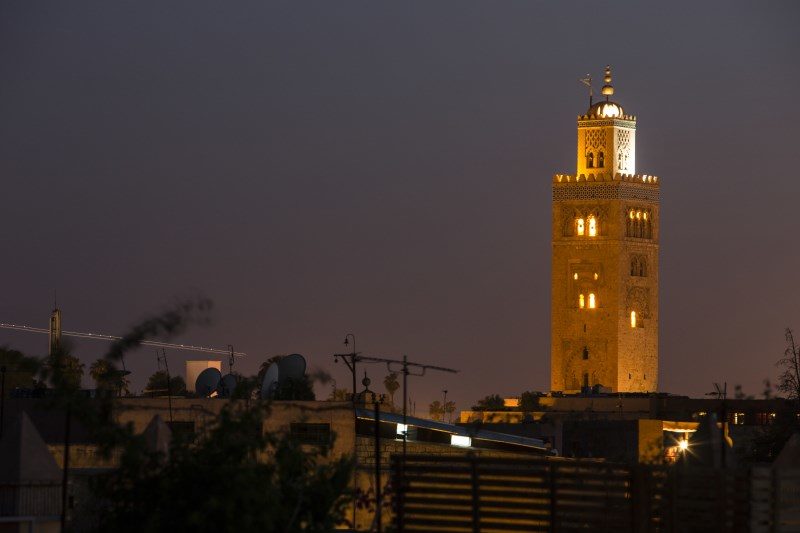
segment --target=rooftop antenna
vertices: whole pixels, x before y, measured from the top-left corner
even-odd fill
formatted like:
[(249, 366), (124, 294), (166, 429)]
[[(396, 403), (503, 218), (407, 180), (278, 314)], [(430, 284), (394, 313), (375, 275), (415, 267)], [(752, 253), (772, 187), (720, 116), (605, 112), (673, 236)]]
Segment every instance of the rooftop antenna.
[(579, 81), (587, 87), (589, 92), (589, 107), (593, 106), (593, 91), (591, 83), (592, 83), (592, 75), (587, 73), (585, 78), (579, 79)]
[(235, 360), (234, 351), (233, 345), (229, 344), (227, 345), (229, 352), (229, 374), (233, 374), (233, 368)]
[[(359, 356), (359, 360), (373, 362), (383, 362), (387, 364), (387, 368), (389, 372), (402, 372), (403, 378), (403, 424), (404, 428), (403, 435), (403, 454), (404, 460), (406, 455), (406, 446), (408, 429), (407, 422), (407, 379), (409, 375), (421, 377), (425, 375), (427, 370), (433, 370), (453, 373), (457, 373), (458, 370), (408, 361), (408, 357), (404, 355), (402, 360), (391, 359), (372, 357)], [(410, 369), (416, 369), (412, 372)]]

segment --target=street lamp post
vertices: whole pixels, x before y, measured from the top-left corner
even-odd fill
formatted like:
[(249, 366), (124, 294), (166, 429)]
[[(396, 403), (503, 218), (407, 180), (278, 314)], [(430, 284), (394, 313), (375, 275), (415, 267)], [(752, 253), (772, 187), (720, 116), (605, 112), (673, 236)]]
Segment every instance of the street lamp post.
[(351, 401), (353, 409), (354, 423), (354, 454), (353, 459), (354, 463), (353, 468), (353, 504), (352, 525), (354, 530), (356, 530), (357, 484), (358, 476), (357, 472), (358, 464), (358, 447), (357, 443), (358, 435), (357, 430), (358, 418), (356, 408), (356, 363), (358, 359), (358, 353), (356, 350), (356, 341), (355, 336), (351, 333), (347, 333), (343, 343), (347, 347), (350, 343), (350, 339), (352, 339), (352, 352), (349, 354), (334, 354), (334, 361), (337, 362), (341, 358), (344, 362), (351, 373), (352, 377), (352, 392)]

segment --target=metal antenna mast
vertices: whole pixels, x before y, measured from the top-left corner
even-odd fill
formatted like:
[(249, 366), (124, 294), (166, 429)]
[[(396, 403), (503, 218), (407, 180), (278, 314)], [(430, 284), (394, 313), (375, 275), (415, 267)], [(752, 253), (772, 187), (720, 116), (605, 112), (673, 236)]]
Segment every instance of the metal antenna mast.
[(408, 361), (408, 357), (404, 355), (402, 360), (363, 356), (359, 356), (359, 360), (373, 362), (383, 362), (387, 364), (387, 368), (389, 372), (402, 372), (403, 376), (403, 424), (404, 428), (403, 435), (403, 456), (405, 459), (408, 428), (407, 427), (407, 380), (408, 376), (415, 376), (420, 377), (425, 375), (427, 370), (433, 370), (452, 373), (456, 373), (459, 371), (454, 369), (443, 367), (412, 362)]
[[(230, 350), (226, 350), (214, 348), (170, 343), (159, 341), (142, 341), (140, 344), (144, 346), (151, 346), (161, 348), (167, 348), (222, 355), (230, 355)], [(96, 340), (113, 341), (119, 340), (123, 337), (102, 334), (67, 331), (61, 331), (61, 335)], [(5, 329), (37, 333), (50, 334), (49, 329), (6, 323), (0, 323), (0, 329)], [(245, 356), (245, 352), (234, 352), (233, 354), (238, 357)]]

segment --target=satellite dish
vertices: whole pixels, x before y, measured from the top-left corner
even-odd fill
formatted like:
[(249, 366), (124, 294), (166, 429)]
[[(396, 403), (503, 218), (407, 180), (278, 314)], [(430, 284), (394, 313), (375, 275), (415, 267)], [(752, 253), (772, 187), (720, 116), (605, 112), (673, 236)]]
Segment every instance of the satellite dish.
[(237, 377), (233, 374), (229, 373), (222, 377), (218, 385), (218, 390), (221, 397), (226, 398), (230, 398), (235, 390), (238, 382)]
[(300, 380), (304, 378), (306, 367), (306, 362), (304, 357), (299, 354), (292, 354), (282, 358), (278, 362), (280, 383), (282, 384), (288, 380)]
[(268, 368), (263, 379), (260, 393), (261, 399), (267, 399), (271, 397), (278, 385), (279, 377), (279, 367), (277, 363), (272, 363)]
[(195, 385), (195, 390), (197, 394), (203, 397), (207, 397), (217, 390), (218, 387), (222, 378), (221, 373), (217, 368), (207, 368), (198, 375)]

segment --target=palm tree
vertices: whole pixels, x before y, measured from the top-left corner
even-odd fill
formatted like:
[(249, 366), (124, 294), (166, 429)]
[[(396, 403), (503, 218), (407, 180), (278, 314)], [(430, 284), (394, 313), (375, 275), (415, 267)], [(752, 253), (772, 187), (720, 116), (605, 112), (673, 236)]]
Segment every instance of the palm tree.
[[(445, 413), (448, 417), (448, 421), (452, 424), (452, 414), (455, 412), (456, 408), (455, 402), (451, 400), (446, 402), (442, 407), (443, 411), (443, 416)], [(444, 421), (444, 415), (443, 418)]]
[(386, 376), (383, 383), (387, 391), (390, 396), (390, 400), (393, 406), (394, 404), (394, 393), (398, 390), (400, 386), (397, 377), (397, 373), (393, 372)]
[(441, 403), (437, 400), (429, 404), (429, 413), (432, 420), (443, 421), (444, 413), (444, 409)]
[(98, 359), (90, 365), (89, 373), (95, 383), (97, 388), (102, 388), (108, 384), (109, 362), (105, 359)]

